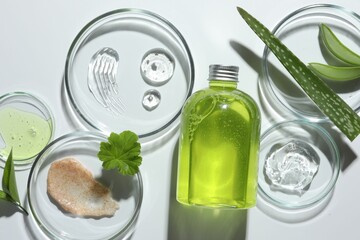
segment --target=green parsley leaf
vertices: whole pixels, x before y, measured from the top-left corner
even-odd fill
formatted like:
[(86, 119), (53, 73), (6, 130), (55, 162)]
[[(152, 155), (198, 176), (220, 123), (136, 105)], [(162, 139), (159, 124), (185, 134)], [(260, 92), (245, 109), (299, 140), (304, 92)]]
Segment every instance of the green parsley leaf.
[(11, 150), (5, 165), (2, 181), (2, 183), (3, 191), (0, 190), (0, 200), (3, 200), (8, 201), (14, 204), (19, 208), (27, 215), (28, 215), (28, 213), (25, 208), (22, 207), (20, 201), (18, 193), (15, 175), (13, 159), (12, 154), (12, 150)]
[(141, 150), (141, 146), (138, 140), (138, 136), (134, 133), (130, 131), (123, 131), (121, 134), (111, 133), (108, 138), (108, 142), (101, 142), (100, 146), (100, 150), (98, 153), (98, 158), (103, 162), (102, 167), (107, 170), (114, 169), (118, 169), (118, 171), (124, 175), (133, 175), (137, 173), (142, 162), (142, 157), (140, 156)]

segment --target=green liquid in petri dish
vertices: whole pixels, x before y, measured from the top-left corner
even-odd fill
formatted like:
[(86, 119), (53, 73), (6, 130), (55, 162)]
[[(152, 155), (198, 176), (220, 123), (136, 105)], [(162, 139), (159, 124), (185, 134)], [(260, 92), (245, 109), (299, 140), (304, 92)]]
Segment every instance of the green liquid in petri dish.
[(11, 149), (13, 149), (13, 156), (14, 160), (25, 160), (33, 157), (39, 153), (49, 142), (52, 134), (51, 127), (51, 122), (43, 118), (36, 114), (16, 109), (17, 108), (5, 108), (0, 110), (0, 133), (5, 145), (0, 148), (0, 155), (7, 157)]

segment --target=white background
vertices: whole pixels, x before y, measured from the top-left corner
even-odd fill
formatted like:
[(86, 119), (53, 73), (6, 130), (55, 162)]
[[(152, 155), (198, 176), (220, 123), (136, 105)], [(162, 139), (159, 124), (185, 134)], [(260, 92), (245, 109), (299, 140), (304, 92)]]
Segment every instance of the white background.
[[(253, 0), (249, 1), (217, 0), (198, 1), (194, 0), (116, 0), (64, 0), (56, 1), (34, 0), (2, 0), (0, 8), (0, 95), (15, 91), (25, 91), (33, 93), (45, 100), (53, 111), (56, 121), (56, 137), (76, 130), (67, 120), (66, 113), (62, 105), (62, 85), (66, 55), (70, 45), (79, 30), (92, 19), (108, 11), (120, 8), (140, 8), (149, 10), (158, 14), (170, 21), (182, 34), (186, 40), (192, 53), (195, 65), (195, 91), (207, 86), (208, 65), (215, 63), (238, 65), (240, 69), (240, 79), (239, 88), (251, 95), (263, 110), (265, 105), (260, 103), (258, 88), (260, 61), (264, 45), (245, 23), (237, 12), (236, 6), (243, 7), (271, 29), (285, 16), (291, 12), (306, 5), (323, 2), (312, 0), (293, 1), (289, 0)], [(181, 207), (175, 200), (176, 150), (177, 134), (153, 152), (145, 155), (141, 168), (144, 184), (144, 199), (136, 230), (132, 237), (133, 240), (152, 239), (157, 240), (198, 239), (247, 240), (324, 239), (330, 240), (345, 239), (352, 240), (360, 239), (359, 223), (360, 207), (360, 137), (351, 143), (345, 139), (341, 145), (343, 166), (333, 195), (326, 207), (310, 219), (304, 221), (292, 223), (281, 221), (255, 207), (247, 211), (219, 211)], [(6, 202), (0, 202), (0, 239), (31, 239), (22, 214)], [(360, 0), (338, 0), (326, 2), (346, 7), (360, 14)], [(19, 192), (25, 202), (27, 176), (29, 171), (16, 172)], [(252, 55), (245, 59), (230, 45), (232, 40), (252, 50)], [(263, 115), (262, 131), (270, 125), (270, 119)]]

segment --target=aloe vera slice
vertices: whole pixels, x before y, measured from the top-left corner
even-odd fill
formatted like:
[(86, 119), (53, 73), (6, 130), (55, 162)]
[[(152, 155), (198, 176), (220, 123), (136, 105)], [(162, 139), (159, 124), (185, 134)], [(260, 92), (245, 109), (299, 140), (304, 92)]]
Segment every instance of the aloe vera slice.
[(342, 43), (328, 26), (324, 24), (320, 24), (320, 31), (321, 37), (326, 47), (329, 51), (331, 53), (337, 58), (342, 61), (351, 65), (355, 65), (359, 66), (360, 64), (360, 56), (347, 47)]
[(354, 80), (360, 78), (360, 66), (343, 67), (333, 66), (328, 65), (319, 63), (308, 63), (309, 67), (314, 73), (320, 77), (325, 78), (330, 80), (343, 81)]
[(300, 86), (319, 108), (324, 114), (328, 116), (331, 121), (352, 141), (360, 134), (360, 117), (330, 88), (317, 76), (302, 62), (277, 38), (261, 23), (239, 6), (237, 9), (242, 17), (250, 27), (269, 48), (294, 78)]

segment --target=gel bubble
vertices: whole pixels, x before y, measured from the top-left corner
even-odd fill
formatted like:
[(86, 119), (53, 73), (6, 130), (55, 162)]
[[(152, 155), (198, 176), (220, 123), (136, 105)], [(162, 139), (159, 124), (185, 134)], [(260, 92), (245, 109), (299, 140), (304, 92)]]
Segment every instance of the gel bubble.
[(150, 50), (146, 53), (142, 60), (140, 68), (141, 68), (141, 74), (145, 82), (152, 86), (160, 86), (164, 84), (170, 80), (174, 73), (175, 64), (174, 59), (169, 52), (163, 49), (158, 48)]
[(142, 102), (143, 107), (148, 111), (151, 111), (158, 107), (159, 103), (160, 105), (161, 97), (160, 92), (154, 89), (153, 89), (146, 91), (144, 94)]
[(266, 157), (264, 168), (267, 177), (271, 184), (270, 186), (272, 189), (281, 191), (287, 193), (303, 194), (311, 183), (318, 170), (320, 159), (317, 153), (310, 145), (305, 142), (296, 140), (292, 140), (282, 146), (274, 145), (269, 152)]

